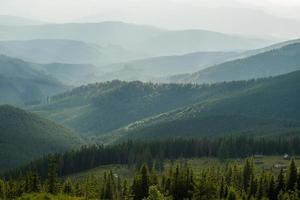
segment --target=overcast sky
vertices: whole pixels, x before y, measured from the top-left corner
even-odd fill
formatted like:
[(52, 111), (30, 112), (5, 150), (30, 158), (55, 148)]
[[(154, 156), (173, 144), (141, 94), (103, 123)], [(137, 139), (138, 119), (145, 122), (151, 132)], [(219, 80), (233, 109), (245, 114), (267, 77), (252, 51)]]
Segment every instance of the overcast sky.
[[(231, 33), (254, 35), (272, 35), (275, 37), (295, 37), (299, 34), (292, 30), (290, 32), (279, 29), (290, 29), (284, 26), (297, 26), (300, 19), (300, 0), (0, 0), (0, 14), (5, 15), (12, 15), (19, 16), (51, 22), (94, 22), (110, 20), (114, 20), (159, 26), (160, 27), (172, 29), (183, 29), (192, 28), (207, 29)], [(278, 31), (272, 30), (275, 29), (278, 22)], [(266, 25), (272, 25), (272, 27), (266, 27)]]

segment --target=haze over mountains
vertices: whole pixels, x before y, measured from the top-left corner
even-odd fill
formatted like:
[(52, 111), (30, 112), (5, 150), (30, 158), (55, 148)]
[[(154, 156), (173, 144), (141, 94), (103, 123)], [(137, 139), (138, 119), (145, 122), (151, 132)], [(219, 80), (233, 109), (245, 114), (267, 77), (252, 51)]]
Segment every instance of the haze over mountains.
[(300, 163), (300, 2), (293, 0), (113, 0), (106, 1), (86, 0), (1, 0), (0, 17), (0, 200), (70, 200), (89, 199), (122, 200), (127, 199), (138, 200), (229, 199), (277, 200), (300, 199), (300, 172), (297, 167)]
[[(106, 70), (93, 74), (93, 79), (101, 81), (107, 81), (117, 79), (129, 81), (139, 80), (143, 81), (166, 82), (201, 83), (237, 80), (244, 80), (254, 78), (265, 77), (287, 73), (296, 69), (293, 66), (297, 65), (297, 60), (290, 59), (296, 63), (292, 64), (287, 62), (289, 66), (278, 69), (273, 69), (270, 62), (274, 62), (271, 56), (267, 57), (269, 51), (276, 50), (278, 53), (278, 59), (283, 59), (288, 56), (281, 48), (285, 47), (289, 51), (293, 51), (290, 45), (299, 43), (299, 40), (291, 40), (280, 43), (278, 43), (266, 47), (252, 50), (244, 51), (216, 52), (196, 52), (189, 54), (174, 56), (165, 56), (142, 59), (108, 65), (101, 68)], [(252, 56), (252, 60), (258, 59), (265, 54), (261, 55), (262, 53), (266, 53), (266, 62), (262, 62), (263, 66), (254, 64), (253, 70), (257, 70), (250, 75), (250, 70), (241, 68), (242, 72), (240, 73), (233, 73), (233, 65), (239, 61), (243, 62), (247, 62), (248, 57)], [(222, 71), (220, 80), (210, 80), (208, 77), (206, 81), (205, 79), (207, 75), (205, 73), (222, 67), (226, 63), (230, 63), (225, 68), (232, 71), (227, 72), (232, 75), (232, 78), (223, 76)], [(196, 78), (197, 76), (203, 72), (205, 74), (202, 82)], [(284, 61), (280, 61), (275, 65), (285, 65)], [(298, 53), (296, 49), (294, 53)], [(249, 63), (244, 64), (249, 66)]]
[(74, 40), (52, 39), (39, 39), (35, 40), (27, 40), (5, 41), (0, 41), (0, 54), (4, 54), (13, 57), (17, 57), (24, 60), (32, 62), (48, 64), (49, 63), (61, 63), (84, 64), (91, 64), (100, 65), (129, 60), (132, 59), (137, 58), (134, 54), (118, 46), (111, 45), (103, 47), (95, 44), (91, 44), (79, 41)]
[[(0, 104), (8, 104), (20, 107), (24, 110), (9, 106), (0, 107), (0, 116), (6, 129), (0, 130), (0, 143), (6, 151), (0, 158), (7, 159), (16, 158), (17, 161), (4, 165), (3, 169), (18, 165), (38, 156), (48, 153), (68, 150), (86, 144), (110, 144), (131, 139), (154, 139), (184, 137), (213, 137), (230, 134), (273, 135), (296, 134), (300, 127), (300, 119), (296, 111), (299, 107), (299, 95), (300, 45), (299, 40), (290, 40), (275, 44), (267, 40), (231, 35), (204, 30), (169, 30), (148, 26), (117, 22), (50, 24), (31, 24), (22, 24), (0, 25), (0, 66)], [(31, 148), (23, 153), (8, 153), (18, 145), (20, 140), (24, 140), (24, 147), (20, 144), (20, 149), (26, 148), (30, 140), (42, 144), (38, 148), (38, 153)], [(11, 142), (9, 133), (13, 134), (16, 140)], [(15, 119), (17, 126), (13, 127)]]
[(1, 80), (0, 89), (1, 92), (0, 99), (1, 104), (8, 104), (24, 106), (24, 105), (29, 104), (43, 103), (47, 101), (47, 97), (59, 93), (69, 88), (52, 76), (49, 75), (40, 70), (40, 65), (35, 64), (31, 63), (18, 59), (0, 55), (0, 82)]
[(97, 79), (103, 81), (107, 81), (117, 79), (129, 81), (139, 80), (142, 81), (158, 81), (166, 76), (169, 76), (183, 73), (194, 72), (216, 64), (222, 63), (229, 60), (242, 56), (245, 52), (195, 52), (195, 53), (173, 56), (166, 56), (154, 57), (136, 60), (125, 62), (117, 63), (103, 66), (104, 72), (99, 72), (94, 75)]
[(4, 15), (0, 15), (0, 25), (7, 26), (18, 26), (35, 25), (39, 25), (47, 23), (42, 21), (29, 19), (27, 18), (14, 16)]
[(179, 75), (171, 78), (171, 82), (186, 82), (201, 83), (218, 82), (238, 80), (243, 80), (266, 77), (274, 76), (295, 71), (300, 69), (300, 62), (299, 58), (300, 52), (300, 43), (293, 43), (295, 44), (290, 44), (281, 48), (272, 50), (252, 56), (243, 59), (239, 59), (227, 62), (201, 70), (201, 71), (188, 75)]
[(220, 33), (203, 30), (189, 30), (175, 31), (160, 29), (154, 27), (130, 24), (119, 22), (101, 22), (103, 23), (75, 24), (51, 24), (36, 26), (13, 26), (0, 26), (0, 34), (1, 40), (19, 40), (50, 39), (62, 39), (83, 41), (89, 43), (94, 43), (102, 46), (111, 45), (116, 45), (144, 56), (155, 56), (191, 53), (197, 51), (221, 51), (230, 50), (251, 49), (265, 46), (271, 42), (258, 39), (254, 39), (238, 36), (228, 35)]

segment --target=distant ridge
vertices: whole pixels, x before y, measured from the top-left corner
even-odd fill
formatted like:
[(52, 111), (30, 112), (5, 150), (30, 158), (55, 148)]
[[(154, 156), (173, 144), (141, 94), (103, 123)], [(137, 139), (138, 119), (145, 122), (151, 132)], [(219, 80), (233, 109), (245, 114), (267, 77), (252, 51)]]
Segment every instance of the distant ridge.
[(243, 80), (275, 76), (295, 71), (300, 69), (300, 43), (297, 44), (298, 40), (295, 40), (296, 43), (287, 44), (289, 45), (284, 46), (285, 43), (281, 43), (280, 46), (273, 46), (274, 50), (270, 47), (271, 50), (248, 57), (234, 60), (210, 67), (191, 74), (178, 75), (170, 78), (169, 82), (189, 83), (187, 82), (196, 83), (209, 83), (218, 82), (239, 80)]
[(45, 24), (47, 23), (42, 21), (36, 20), (34, 20), (26, 18), (14, 16), (4, 15), (0, 15), (0, 25), (9, 26), (19, 26), (36, 25), (40, 25)]
[(52, 76), (46, 73), (40, 69), (40, 65), (24, 61), (20, 59), (14, 58), (9, 57), (4, 55), (0, 55), (0, 104), (10, 104), (22, 106), (32, 104), (44, 103), (47, 101), (47, 97), (64, 91), (69, 88), (61, 82), (56, 79)]
[(36, 26), (16, 27), (12, 27), (0, 26), (1, 36), (2, 40), (16, 40), (51, 39), (63, 39), (83, 41), (89, 43), (94, 43), (102, 46), (109, 45), (117, 45), (134, 52), (142, 53), (146, 57), (154, 56), (171, 55), (190, 53), (198, 51), (225, 51), (247, 49), (253, 49), (265, 46), (271, 42), (259, 39), (252, 39), (204, 30), (186, 30), (176, 31), (160, 29), (154, 27), (118, 22), (102, 22), (100, 23), (77, 23), (55, 24), (49, 24)]

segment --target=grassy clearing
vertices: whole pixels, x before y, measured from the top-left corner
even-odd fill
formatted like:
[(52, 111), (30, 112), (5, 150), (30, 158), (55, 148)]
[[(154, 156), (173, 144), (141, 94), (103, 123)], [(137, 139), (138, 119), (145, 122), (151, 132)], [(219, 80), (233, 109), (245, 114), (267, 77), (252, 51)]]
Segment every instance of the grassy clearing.
[(93, 169), (76, 174), (72, 175), (72, 178), (78, 180), (86, 178), (88, 176), (102, 177), (105, 172), (109, 172), (110, 170), (115, 174), (120, 177), (129, 179), (132, 178), (132, 177), (134, 173), (134, 169), (129, 169), (127, 165), (104, 165)]
[[(222, 160), (215, 158), (196, 158), (192, 159), (184, 159), (172, 161), (165, 161), (165, 169), (168, 169), (171, 165), (175, 166), (178, 164), (186, 164), (194, 170), (195, 175), (199, 174), (203, 170), (213, 166), (216, 168), (220, 167), (224, 167), (228, 164), (232, 164), (241, 165), (243, 164), (245, 159), (230, 159)], [(105, 165), (96, 168), (73, 175), (72, 174), (72, 178), (77, 179), (83, 179), (90, 175), (94, 176), (99, 177), (103, 176), (104, 172), (107, 172), (111, 170), (114, 174), (123, 178), (131, 179), (134, 174), (134, 169), (130, 169), (127, 165)], [(289, 166), (290, 160), (283, 159), (283, 156), (264, 156), (260, 158), (254, 158), (254, 162), (258, 173), (263, 170), (268, 170), (279, 171), (281, 167), (285, 169)], [(296, 165), (300, 167), (300, 160), (295, 158)]]

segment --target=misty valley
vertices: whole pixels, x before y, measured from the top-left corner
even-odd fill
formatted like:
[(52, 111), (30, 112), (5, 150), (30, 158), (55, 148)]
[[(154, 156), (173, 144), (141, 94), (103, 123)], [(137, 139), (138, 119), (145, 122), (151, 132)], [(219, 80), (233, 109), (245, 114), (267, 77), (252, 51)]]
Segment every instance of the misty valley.
[(295, 37), (280, 38), (272, 37), (272, 29), (269, 36), (253, 36), (200, 29), (172, 29), (119, 21), (53, 23), (0, 14), (0, 200), (143, 200), (300, 200), (300, 40)]

